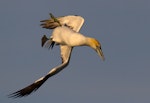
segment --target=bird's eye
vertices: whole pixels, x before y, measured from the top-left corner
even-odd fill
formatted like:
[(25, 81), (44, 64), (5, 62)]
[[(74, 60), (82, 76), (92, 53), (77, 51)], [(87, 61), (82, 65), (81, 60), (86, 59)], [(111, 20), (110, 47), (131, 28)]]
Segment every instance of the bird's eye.
[(101, 45), (99, 48), (102, 50)]

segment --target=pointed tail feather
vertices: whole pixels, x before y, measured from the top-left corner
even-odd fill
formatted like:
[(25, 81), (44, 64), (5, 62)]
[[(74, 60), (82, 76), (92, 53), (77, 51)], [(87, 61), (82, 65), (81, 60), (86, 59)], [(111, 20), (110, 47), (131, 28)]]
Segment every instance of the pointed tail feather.
[(45, 43), (49, 40), (46, 36), (47, 35), (44, 35), (41, 40), (41, 46), (43, 47)]
[[(43, 47), (45, 44), (46, 43), (46, 47), (48, 47), (50, 49), (51, 48), (52, 49), (54, 47), (55, 43), (54, 41), (53, 42), (51, 38), (49, 39), (46, 37), (46, 35), (43, 36), (41, 40), (41, 45)], [(47, 43), (46, 42), (47, 42)]]

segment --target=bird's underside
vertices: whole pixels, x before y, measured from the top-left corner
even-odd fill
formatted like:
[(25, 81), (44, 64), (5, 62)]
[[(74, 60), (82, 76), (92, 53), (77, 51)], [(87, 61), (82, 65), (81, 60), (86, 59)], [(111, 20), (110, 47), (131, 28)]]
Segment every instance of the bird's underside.
[[(60, 45), (61, 56), (62, 60), (62, 64), (51, 69), (46, 76), (44, 76), (37, 80), (35, 82), (28, 86), (16, 92), (12, 93), (7, 96), (10, 98), (14, 98), (27, 96), (29, 95), (33, 92), (37, 90), (48, 78), (53, 76), (54, 75), (58, 73), (65, 68), (68, 64), (70, 59), (71, 53), (73, 48), (69, 46), (65, 45)], [(49, 29), (55, 29), (56, 27), (64, 25), (71, 29), (75, 30), (77, 32), (79, 31), (84, 22), (84, 19), (82, 17), (78, 16), (67, 16), (55, 18), (52, 14), (50, 14), (51, 18), (50, 19), (41, 21), (42, 22), (44, 22), (40, 25), (44, 28)], [(48, 38), (44, 35), (42, 39), (41, 38), (42, 44), (43, 47), (46, 44), (50, 45), (49, 46), (49, 48), (53, 48), (54, 44), (55, 44), (55, 42), (51, 42), (49, 38)]]

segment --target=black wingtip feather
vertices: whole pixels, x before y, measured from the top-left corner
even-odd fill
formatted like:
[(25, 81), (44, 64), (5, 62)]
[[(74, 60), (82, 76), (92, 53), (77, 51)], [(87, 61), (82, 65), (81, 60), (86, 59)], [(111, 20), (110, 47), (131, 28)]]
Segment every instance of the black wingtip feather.
[(8, 95), (7, 94), (8, 98), (19, 98), (27, 96), (36, 91), (45, 81), (46, 80), (43, 80), (39, 81), (28, 86), (16, 92), (12, 93)]

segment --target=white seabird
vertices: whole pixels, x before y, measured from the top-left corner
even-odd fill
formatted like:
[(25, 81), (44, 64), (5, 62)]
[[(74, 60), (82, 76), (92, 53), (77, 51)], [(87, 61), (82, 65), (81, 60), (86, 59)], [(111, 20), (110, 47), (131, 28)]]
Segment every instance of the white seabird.
[(47, 75), (40, 78), (30, 85), (20, 90), (9, 95), (7, 96), (15, 98), (26, 96), (37, 90), (48, 78), (56, 74), (66, 67), (68, 65), (73, 47), (80, 46), (88, 46), (95, 50), (100, 57), (104, 60), (104, 56), (102, 51), (100, 43), (96, 39), (89, 37), (84, 36), (83, 34), (79, 33), (79, 31), (82, 26), (84, 22), (84, 18), (80, 16), (71, 15), (67, 16), (59, 17), (55, 18), (51, 13), (51, 18), (52, 19), (40, 21), (45, 23), (41, 24), (41, 26), (44, 28), (50, 29), (54, 29), (52, 33), (52, 35), (49, 39), (44, 35), (42, 39), (42, 46), (46, 43), (50, 45), (50, 48), (54, 48), (53, 47), (55, 43), (60, 45), (61, 55), (62, 60), (62, 64), (58, 66), (55, 67), (49, 71)]

